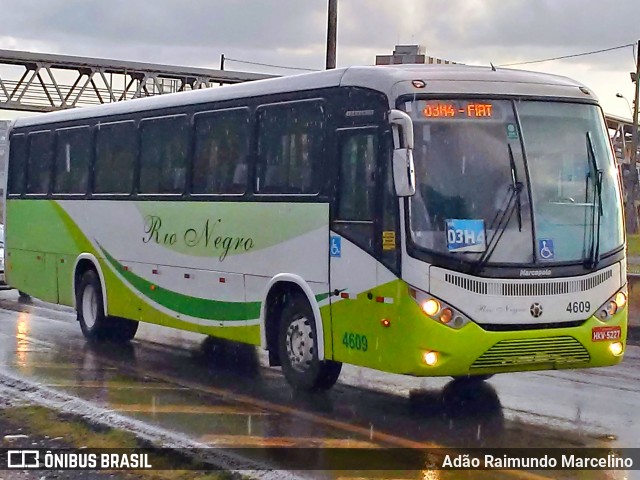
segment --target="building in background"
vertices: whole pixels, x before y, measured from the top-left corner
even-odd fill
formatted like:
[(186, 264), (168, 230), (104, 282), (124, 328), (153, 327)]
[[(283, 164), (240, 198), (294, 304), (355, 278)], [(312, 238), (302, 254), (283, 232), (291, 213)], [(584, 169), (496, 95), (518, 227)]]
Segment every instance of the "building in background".
[(396, 45), (392, 55), (376, 55), (376, 65), (416, 64), (455, 64), (456, 62), (451, 61), (425, 55), (426, 50), (424, 46), (418, 45)]

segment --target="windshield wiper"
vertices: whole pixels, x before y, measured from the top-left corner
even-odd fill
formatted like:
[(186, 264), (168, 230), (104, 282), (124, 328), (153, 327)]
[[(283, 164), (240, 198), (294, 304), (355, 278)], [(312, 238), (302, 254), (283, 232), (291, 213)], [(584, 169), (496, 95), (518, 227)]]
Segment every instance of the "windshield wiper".
[(509, 153), (510, 161), (511, 172), (512, 182), (512, 187), (517, 194), (516, 199), (517, 214), (518, 226), (520, 233), (522, 230), (522, 209), (521, 198), (522, 184), (519, 182), (517, 170), (515, 162), (511, 145), (507, 144)]
[(517, 212), (518, 227), (520, 232), (522, 231), (522, 216), (521, 193), (523, 189), (523, 184), (519, 180), (516, 166), (511, 145), (507, 144), (509, 154), (512, 184), (510, 186), (510, 193), (507, 199), (505, 209), (498, 211), (492, 220), (489, 229), (494, 229), (494, 233), (488, 243), (485, 250), (473, 267), (474, 274), (480, 273), (484, 268), (493, 254), (513, 215), (514, 211)]
[(510, 193), (507, 199), (505, 209), (498, 211), (492, 220), (489, 229), (494, 229), (494, 233), (488, 243), (486, 249), (478, 260), (473, 266), (473, 273), (478, 274), (483, 270), (493, 254), (515, 211), (520, 209), (519, 202), (520, 194), (523, 188), (523, 183), (514, 180), (517, 178), (512, 169), (512, 175), (513, 185), (509, 186)]
[[(594, 174), (594, 199), (592, 213), (592, 228), (591, 243), (589, 257), (585, 263), (586, 268), (593, 269), (598, 265), (600, 258), (599, 252), (600, 240), (600, 219), (603, 214), (602, 197), (602, 187), (603, 171), (599, 169), (596, 160), (595, 152), (590, 132), (586, 131), (586, 136), (587, 152), (591, 168)], [(590, 170), (588, 178), (592, 175)]]

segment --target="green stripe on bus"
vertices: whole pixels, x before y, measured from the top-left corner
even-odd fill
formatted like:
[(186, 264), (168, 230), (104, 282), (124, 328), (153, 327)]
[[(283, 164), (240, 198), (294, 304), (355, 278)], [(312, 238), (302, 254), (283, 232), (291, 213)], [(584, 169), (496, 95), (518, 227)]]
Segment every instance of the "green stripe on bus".
[[(228, 321), (241, 321), (259, 318), (261, 302), (228, 302), (198, 298), (171, 291), (150, 282), (126, 269), (101, 246), (99, 246), (106, 259), (134, 288), (146, 297), (158, 304), (175, 312), (193, 317), (207, 320)], [(320, 302), (328, 298), (330, 293), (315, 295), (316, 300)]]
[(228, 302), (198, 298), (178, 293), (159, 286), (127, 270), (101, 246), (99, 246), (106, 259), (136, 290), (154, 302), (168, 309), (178, 313), (201, 319), (223, 321), (242, 321), (259, 318), (261, 302)]

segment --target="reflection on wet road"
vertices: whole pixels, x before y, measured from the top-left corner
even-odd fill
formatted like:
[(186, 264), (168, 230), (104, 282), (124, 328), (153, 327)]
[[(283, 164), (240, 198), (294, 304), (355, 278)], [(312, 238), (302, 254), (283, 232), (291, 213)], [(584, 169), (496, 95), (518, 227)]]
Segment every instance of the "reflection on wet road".
[[(292, 393), (278, 369), (267, 368), (253, 348), (233, 345), (158, 327), (142, 325), (136, 341), (127, 346), (86, 344), (71, 310), (39, 303), (20, 305), (14, 292), (1, 292), (0, 297), (0, 368), (80, 397), (132, 417), (182, 433), (211, 446), (342, 447), (615, 447), (636, 445), (640, 429), (635, 411), (640, 403), (640, 348), (630, 347), (622, 365), (606, 369), (515, 374), (494, 377), (491, 381), (473, 385), (441, 379), (417, 379), (346, 367), (339, 384), (326, 394), (306, 395)], [(401, 478), (496, 478), (495, 474), (469, 477), (462, 472), (405, 472)], [(558, 475), (511, 473), (510, 478), (559, 478)], [(606, 476), (593, 475), (588, 478), (632, 478), (632, 473), (617, 472)], [(354, 472), (335, 472), (329, 478), (353, 478)], [(381, 472), (380, 478), (400, 478), (398, 472)]]

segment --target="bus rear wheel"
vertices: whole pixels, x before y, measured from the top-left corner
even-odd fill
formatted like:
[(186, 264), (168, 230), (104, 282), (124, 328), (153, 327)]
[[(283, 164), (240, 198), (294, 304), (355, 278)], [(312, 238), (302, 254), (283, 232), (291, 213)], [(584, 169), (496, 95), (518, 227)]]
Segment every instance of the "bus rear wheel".
[(137, 332), (138, 322), (118, 317), (104, 315), (104, 300), (100, 281), (95, 271), (89, 269), (82, 276), (76, 292), (76, 300), (77, 318), (84, 336), (91, 341), (103, 341), (108, 340), (118, 342), (125, 342), (131, 340)]
[(300, 294), (293, 294), (282, 311), (278, 340), (279, 354), (285, 378), (294, 389), (309, 392), (327, 390), (335, 384), (339, 376), (342, 364), (332, 360), (318, 360), (318, 338), (312, 310), (306, 298)]

